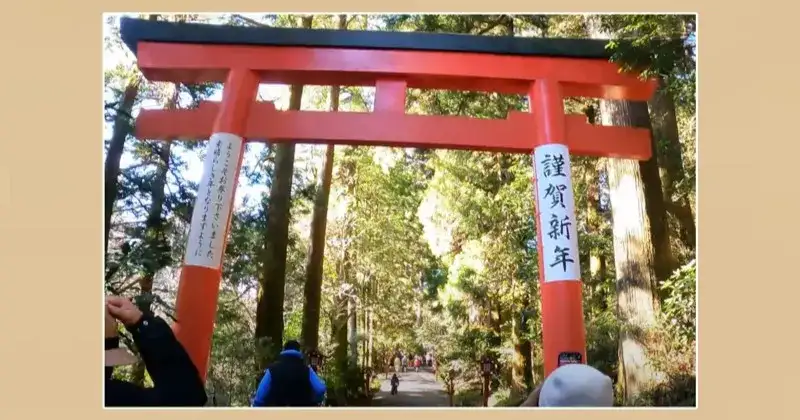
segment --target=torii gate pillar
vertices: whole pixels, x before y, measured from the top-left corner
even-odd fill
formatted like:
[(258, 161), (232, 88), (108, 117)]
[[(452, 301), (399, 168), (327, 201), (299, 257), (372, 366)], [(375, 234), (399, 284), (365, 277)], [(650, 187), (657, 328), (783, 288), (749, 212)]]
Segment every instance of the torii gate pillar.
[(248, 69), (234, 68), (229, 71), (223, 90), (223, 98), (215, 120), (203, 166), (203, 173), (193, 211), (189, 232), (189, 236), (176, 301), (176, 312), (183, 321), (188, 314), (193, 320), (176, 323), (174, 329), (177, 337), (191, 356), (202, 378), (205, 379), (211, 351), (211, 339), (215, 322), (223, 258), (233, 207), (233, 202), (244, 151), (244, 135), (250, 111), (255, 101), (260, 80), (256, 73)]
[(565, 120), (562, 91), (558, 82), (544, 79), (534, 82), (531, 86), (529, 97), (530, 109), (535, 118), (537, 144), (532, 155), (534, 195), (536, 205), (537, 247), (542, 313), (542, 326), (544, 371), (546, 376), (562, 364), (586, 362), (585, 332), (582, 301), (582, 292), (573, 189), (569, 150), (566, 144)]

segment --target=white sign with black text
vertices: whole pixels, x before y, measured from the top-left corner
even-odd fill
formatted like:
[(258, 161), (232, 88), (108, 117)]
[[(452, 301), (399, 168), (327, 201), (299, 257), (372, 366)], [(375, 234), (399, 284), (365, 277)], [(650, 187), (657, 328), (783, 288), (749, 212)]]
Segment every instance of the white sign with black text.
[(222, 258), (222, 249), (233, 199), (234, 186), (236, 182), (239, 158), (243, 145), (243, 141), (241, 137), (228, 133), (216, 133), (211, 136), (203, 165), (203, 171), (193, 212), (185, 259), (185, 265), (202, 266), (212, 268), (219, 268)]
[(533, 154), (536, 185), (536, 201), (541, 233), (541, 245), (539, 250), (542, 254), (544, 281), (580, 281), (580, 271), (574, 198), (571, 179), (571, 168), (568, 147), (560, 144), (547, 144), (536, 147)]

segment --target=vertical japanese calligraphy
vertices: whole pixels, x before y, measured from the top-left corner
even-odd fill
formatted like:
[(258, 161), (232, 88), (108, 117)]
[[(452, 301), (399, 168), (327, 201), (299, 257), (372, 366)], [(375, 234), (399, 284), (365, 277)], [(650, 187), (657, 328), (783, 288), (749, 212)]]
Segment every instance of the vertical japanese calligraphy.
[(204, 162), (203, 173), (198, 190), (198, 196), (193, 212), (185, 259), (185, 264), (215, 268), (220, 267), (223, 251), (223, 245), (233, 198), (234, 183), (236, 182), (239, 157), (242, 149), (243, 140), (235, 135), (227, 133), (216, 133), (211, 136)]
[(569, 154), (568, 148), (564, 145), (556, 144), (548, 144), (537, 147), (533, 154), (533, 163), (535, 171), (536, 187), (535, 193), (541, 234), (541, 246), (539, 250), (542, 254), (544, 278), (545, 282), (551, 281), (580, 280), (580, 269), (577, 236)]

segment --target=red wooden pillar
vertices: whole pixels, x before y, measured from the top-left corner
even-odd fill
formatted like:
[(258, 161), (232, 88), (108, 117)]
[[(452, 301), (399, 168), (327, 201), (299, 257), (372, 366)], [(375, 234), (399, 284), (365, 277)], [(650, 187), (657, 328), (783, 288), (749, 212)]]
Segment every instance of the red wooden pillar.
[(231, 69), (225, 82), (222, 102), (215, 120), (204, 162), (203, 172), (193, 212), (184, 262), (177, 294), (175, 331), (178, 339), (186, 349), (204, 381), (206, 377), (221, 277), (222, 262), (229, 229), (236, 187), (244, 150), (244, 134), (250, 109), (255, 100), (259, 84), (258, 75), (247, 69)]
[(571, 176), (570, 157), (566, 142), (562, 92), (559, 83), (551, 80), (537, 80), (530, 88), (530, 107), (536, 121), (537, 139), (532, 159), (534, 170), (534, 193), (536, 204), (537, 243), (542, 305), (542, 325), (545, 377), (563, 363), (586, 363), (585, 336), (582, 302), (582, 288), (577, 237), (577, 226)]
[(405, 114), (405, 110), (406, 92), (407, 84), (404, 80), (381, 79), (376, 82), (376, 87), (374, 108), (374, 112), (379, 113)]

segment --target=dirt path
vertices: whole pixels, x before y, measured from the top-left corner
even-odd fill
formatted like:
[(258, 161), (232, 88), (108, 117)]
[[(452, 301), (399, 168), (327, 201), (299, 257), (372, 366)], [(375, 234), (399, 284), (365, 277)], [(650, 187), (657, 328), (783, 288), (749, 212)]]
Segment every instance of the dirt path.
[(399, 373), (400, 383), (397, 395), (391, 395), (390, 377), (382, 382), (380, 391), (373, 397), (373, 406), (396, 407), (401, 406), (424, 407), (444, 407), (448, 406), (448, 400), (447, 395), (444, 391), (441, 383), (437, 382), (432, 372), (426, 371)]

